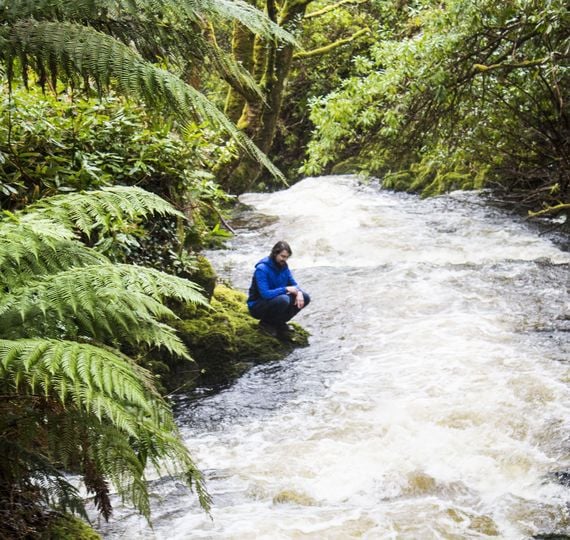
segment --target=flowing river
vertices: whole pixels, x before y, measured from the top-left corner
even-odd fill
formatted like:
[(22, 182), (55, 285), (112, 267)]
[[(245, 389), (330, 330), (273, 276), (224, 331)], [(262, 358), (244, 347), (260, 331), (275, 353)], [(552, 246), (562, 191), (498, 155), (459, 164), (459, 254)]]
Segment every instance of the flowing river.
[(310, 347), (297, 350), (280, 362), (255, 366), (229, 388), (188, 401), (178, 415), (185, 439), (205, 477), (213, 500), (211, 518), (199, 509), (194, 495), (178, 483), (157, 479), (152, 484), (154, 529), (134, 514), (120, 508), (111, 524), (101, 527), (105, 538), (175, 540), (192, 539), (281, 540), (546, 538), (570, 533), (570, 343), (570, 255), (528, 225), (484, 204), (478, 195), (461, 193), (425, 200), (360, 184), (354, 176), (307, 178), (289, 189), (271, 194), (247, 194), (240, 199), (246, 204), (229, 249), (208, 254), (221, 276), (243, 291), (248, 287), (253, 266), (280, 238), (289, 241), (294, 251), (289, 263), (299, 283), (312, 294), (312, 304), (295, 319), (311, 333)]

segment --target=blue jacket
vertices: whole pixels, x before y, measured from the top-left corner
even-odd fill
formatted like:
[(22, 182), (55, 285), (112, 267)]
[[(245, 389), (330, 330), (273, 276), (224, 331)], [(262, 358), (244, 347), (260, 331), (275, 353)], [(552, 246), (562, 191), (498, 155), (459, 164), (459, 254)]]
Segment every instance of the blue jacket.
[(287, 265), (283, 267), (279, 266), (274, 260), (269, 257), (265, 257), (256, 264), (254, 273), (249, 291), (249, 296), (247, 302), (249, 308), (253, 307), (258, 300), (263, 299), (270, 299), (286, 293), (286, 286), (292, 286), (299, 287)]

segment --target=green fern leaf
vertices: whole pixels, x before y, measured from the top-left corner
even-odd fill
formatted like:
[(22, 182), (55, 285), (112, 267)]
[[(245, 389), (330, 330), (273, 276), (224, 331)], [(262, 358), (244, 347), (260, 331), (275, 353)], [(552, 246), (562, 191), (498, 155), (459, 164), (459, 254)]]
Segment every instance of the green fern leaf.
[(46, 198), (27, 206), (23, 212), (55, 221), (72, 229), (77, 227), (82, 233), (89, 235), (95, 227), (106, 230), (109, 220), (115, 220), (134, 221), (139, 218), (145, 218), (153, 214), (168, 215), (184, 218), (183, 214), (175, 209), (163, 199), (156, 195), (137, 187), (115, 186), (99, 190), (61, 195)]
[(106, 260), (103, 256), (73, 240), (74, 235), (68, 228), (53, 221), (37, 215), (25, 215), (19, 213), (7, 219), (0, 219), (0, 279), (6, 287), (11, 288), (23, 284), (29, 279), (39, 275), (55, 273), (72, 266), (79, 266), (92, 265)]
[[(34, 395), (41, 386), (44, 395), (60, 399), (65, 398), (64, 403), (72, 399), (76, 405), (88, 413), (95, 411), (100, 419), (105, 418), (135, 436), (137, 432), (136, 420), (143, 418), (156, 419), (168, 414), (164, 403), (149, 401), (147, 396), (151, 378), (150, 374), (126, 358), (117, 353), (84, 343), (37, 339), (35, 340), (0, 340), (1, 379), (5, 380), (18, 372), (23, 376), (17, 389), (21, 395)], [(105, 385), (99, 384), (100, 376), (92, 377), (100, 370), (104, 370)], [(142, 384), (141, 380), (146, 381), (147, 385)]]
[(189, 358), (188, 352), (172, 328), (159, 320), (175, 318), (174, 313), (161, 302), (167, 298), (175, 298), (182, 301), (207, 305), (207, 301), (202, 295), (197, 285), (182, 278), (174, 277), (153, 269), (127, 265), (100, 264), (100, 265), (73, 268), (56, 274), (42, 276), (35, 281), (14, 289), (0, 300), (0, 336), (9, 337), (21, 336), (34, 337), (41, 335), (54, 337), (80, 335), (111, 344), (118, 339), (128, 343), (142, 343), (165, 348), (174, 354)]
[[(0, 340), (0, 388), (5, 397), (12, 394), (21, 404), (26, 396), (37, 401), (39, 389), (51, 406), (41, 411), (42, 422), (31, 421), (27, 429), (42, 429), (46, 423), (64, 427), (65, 436), (49, 446), (56, 456), (76, 456), (85, 451), (91, 456), (99, 473), (110, 478), (122, 494), (134, 503), (143, 514), (149, 514), (148, 492), (144, 475), (148, 459), (160, 471), (168, 459), (175, 470), (192, 475), (205, 508), (210, 503), (200, 474), (196, 471), (188, 452), (181, 441), (169, 409), (153, 387), (150, 374), (119, 353), (88, 344), (51, 340)], [(49, 475), (41, 478), (47, 490), (53, 481)], [(79, 444), (76, 429), (81, 429), (86, 440)], [(53, 406), (54, 400), (60, 403), (64, 408)], [(0, 448), (7, 441), (0, 437)], [(28, 462), (35, 459), (33, 454), (27, 457)], [(51, 470), (46, 463), (42, 470)]]
[(90, 21), (92, 24), (102, 19), (111, 27), (113, 21), (121, 21), (124, 27), (128, 21), (134, 21), (138, 19), (149, 20), (153, 23), (149, 28), (175, 23), (182, 28), (204, 20), (227, 20), (239, 22), (254, 33), (269, 39), (276, 39), (284, 42), (295, 43), (294, 37), (272, 21), (260, 10), (241, 0), (84, 0), (76, 0), (72, 2), (65, 0), (37, 0), (33, 2), (26, 0), (12, 0), (3, 8), (3, 17), (5, 21), (13, 23), (19, 20), (33, 18), (37, 20), (65, 20), (79, 22)]

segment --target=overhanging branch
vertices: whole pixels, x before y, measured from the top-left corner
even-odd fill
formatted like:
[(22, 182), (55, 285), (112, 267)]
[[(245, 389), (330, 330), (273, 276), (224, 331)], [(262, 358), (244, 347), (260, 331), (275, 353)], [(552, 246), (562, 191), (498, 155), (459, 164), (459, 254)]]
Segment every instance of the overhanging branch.
[(345, 4), (355, 4), (355, 5), (364, 3), (369, 0), (341, 0), (334, 4), (313, 12), (306, 14), (304, 18), (308, 18), (320, 16), (334, 10), (339, 7)]
[(321, 55), (329, 52), (343, 45), (351, 42), (357, 39), (361, 36), (365, 34), (370, 33), (370, 29), (368, 27), (358, 31), (350, 37), (341, 39), (322, 47), (308, 51), (301, 51), (294, 54), (293, 58), (295, 59), (312, 57)]
[(545, 58), (529, 60), (520, 62), (503, 62), (495, 64), (490, 65), (478, 64), (473, 64), (473, 69), (480, 72), (487, 72), (492, 70), (503, 69), (521, 69), (539, 66), (547, 63), (550, 57), (545, 57)]

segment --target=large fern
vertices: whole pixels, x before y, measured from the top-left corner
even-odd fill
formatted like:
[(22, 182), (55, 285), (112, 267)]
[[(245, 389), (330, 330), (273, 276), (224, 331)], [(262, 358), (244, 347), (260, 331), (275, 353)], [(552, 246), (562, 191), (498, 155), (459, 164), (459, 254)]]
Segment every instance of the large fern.
[[(252, 32), (268, 39), (277, 39), (287, 42), (294, 42), (293, 36), (274, 23), (262, 12), (243, 0), (76, 0), (72, 2), (65, 0), (0, 0), (0, 5), (3, 21), (11, 23), (27, 18), (39, 20), (64, 20), (94, 23), (98, 21), (110, 22), (114, 20), (137, 20), (141, 23), (148, 21), (167, 23), (176, 23), (181, 26), (205, 20), (223, 19), (240, 22)], [(154, 27), (155, 32), (160, 30)]]
[[(168, 407), (153, 389), (150, 374), (119, 353), (83, 343), (39, 339), (35, 340), (0, 340), (0, 385), (4, 399), (33, 399), (56, 400), (72, 413), (54, 407), (44, 418), (49, 421), (64, 413), (68, 419), (73, 418), (83, 430), (92, 429), (95, 435), (90, 442), (91, 455), (103, 475), (109, 477), (123, 493), (136, 503), (139, 509), (148, 516), (148, 497), (144, 480), (145, 465), (149, 459), (157, 467), (163, 466), (162, 458), (175, 459), (186, 471), (194, 474), (205, 503), (207, 497), (188, 451), (180, 441)], [(78, 453), (77, 442), (73, 437), (60, 449), (60, 453)]]
[(47, 274), (53, 274), (68, 268), (90, 265), (107, 261), (104, 257), (73, 240), (73, 234), (69, 229), (50, 220), (29, 215), (24, 219), (15, 217), (0, 221), (0, 281), (6, 289), (10, 290), (28, 282), (32, 277)]
[(11, 25), (24, 19), (65, 21), (91, 25), (95, 29), (109, 34), (123, 43), (135, 48), (145, 60), (161, 63), (167, 58), (170, 65), (177, 65), (181, 72), (187, 71), (188, 65), (194, 64), (200, 67), (208, 60), (224, 79), (236, 81), (244, 88), (261, 96), (260, 90), (249, 72), (230, 55), (220, 53), (220, 49), (209, 39), (203, 28), (209, 19), (238, 21), (256, 34), (269, 39), (278, 39), (291, 42), (294, 38), (252, 5), (239, 0), (225, 1), (204, 1), (171, 0), (161, 1), (147, 0), (131, 1), (81, 0), (69, 3), (65, 0), (30, 2), (20, 0), (10, 3), (5, 12), (5, 18)]
[(0, 278), (5, 286), (12, 288), (34, 276), (52, 273), (71, 267), (83, 266), (105, 262), (105, 258), (93, 250), (89, 250), (82, 244), (73, 240), (77, 231), (89, 238), (93, 232), (104, 235), (120, 222), (127, 223), (148, 217), (154, 214), (185, 217), (158, 196), (135, 187), (116, 186), (86, 193), (73, 193), (46, 198), (39, 201), (14, 214), (6, 212), (0, 223)]
[(206, 303), (195, 284), (149, 268), (113, 263), (79, 240), (93, 229), (105, 232), (110, 220), (135, 221), (155, 213), (178, 215), (177, 211), (157, 197), (136, 188), (114, 188), (47, 198), (20, 211), (0, 214), (0, 437), (0, 450), (19, 449), (19, 458), (0, 461), (0, 503), (10, 505), (14, 511), (34, 503), (22, 494), (35, 493), (38, 485), (45, 503), (57, 504), (74, 511), (79, 500), (76, 492), (57, 471), (62, 465), (82, 473), (86, 488), (95, 495), (96, 504), (106, 518), (110, 514), (109, 481), (147, 517), (150, 511), (145, 476), (146, 465), (184, 475), (196, 488), (203, 507), (210, 503), (201, 476), (180, 439), (170, 409), (154, 388), (153, 377), (122, 352), (141, 343), (151, 347), (163, 347), (184, 358), (190, 355), (167, 321), (175, 316), (164, 303), (169, 297), (186, 302)]
[[(46, 455), (37, 451), (33, 444), (36, 439), (32, 437), (30, 441), (23, 441), (19, 433), (24, 432), (31, 435), (33, 430), (29, 428), (33, 423), (38, 424), (42, 419), (31, 413), (30, 407), (25, 407), (26, 416), (20, 415), (17, 419), (17, 427), (7, 434), (3, 428), (0, 439), (0, 454), (7, 460), (11, 462), (10, 467), (2, 466), (2, 485), (0, 489), (0, 496), (3, 495), (2, 491), (18, 481), (35, 493), (39, 494), (41, 502), (47, 506), (61, 508), (86, 517), (83, 500), (79, 491), (53, 463)], [(24, 523), (18, 523), (18, 519), (2, 515), (2, 524), (0, 528), (3, 538), (21, 538)], [(0, 425), (4, 428), (7, 424), (6, 417), (2, 417), (4, 421), (0, 420)], [(24, 488), (19, 494), (27, 504)], [(1, 412), (6, 413), (6, 407), (0, 407)], [(20, 412), (24, 411), (24, 406), (20, 403)], [(12, 533), (9, 537), (6, 532)]]

